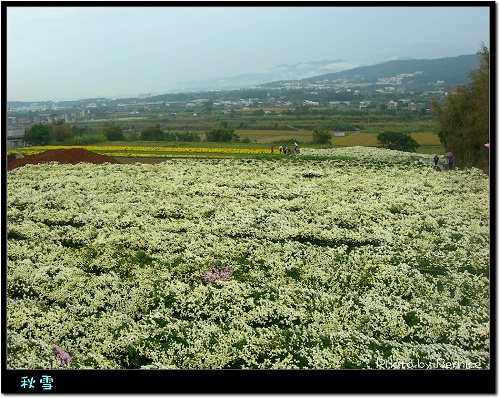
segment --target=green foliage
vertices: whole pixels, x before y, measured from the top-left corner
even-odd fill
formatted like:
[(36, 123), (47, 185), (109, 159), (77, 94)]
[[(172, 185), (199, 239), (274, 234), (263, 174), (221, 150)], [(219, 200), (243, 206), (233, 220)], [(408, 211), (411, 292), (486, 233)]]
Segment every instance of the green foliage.
[(213, 108), (213, 102), (211, 101), (205, 101), (204, 103), (203, 112), (209, 114), (212, 112)]
[(104, 134), (105, 134), (108, 141), (119, 141), (124, 140), (123, 130), (122, 127), (114, 122), (106, 122), (104, 125), (103, 130)]
[(35, 124), (27, 130), (25, 132), (23, 136), (24, 141), (31, 145), (46, 145), (50, 144), (50, 131), (47, 125), (40, 123)]
[(92, 131), (92, 129), (88, 126), (72, 125), (71, 128), (71, 130), (74, 136), (81, 136), (86, 134), (90, 134)]
[(439, 135), (440, 140), (447, 150), (453, 152), (456, 164), (466, 167), (488, 167), (489, 161), (489, 150), (483, 145), (489, 142), (489, 49), (483, 45), (478, 54), (480, 58), (479, 67), (471, 72), (469, 76), (473, 81), (467, 85), (459, 86), (448, 94), (444, 107), (435, 100), (432, 105), (436, 112), (440, 130)]
[(187, 131), (180, 131), (173, 133), (174, 142), (175, 141), (190, 142), (198, 142), (201, 140), (199, 134), (193, 132)]
[(51, 137), (53, 142), (58, 143), (66, 143), (70, 141), (73, 137), (73, 132), (68, 123), (61, 120), (57, 121), (53, 121), (49, 128), (51, 132)]
[(69, 142), (70, 145), (81, 145), (83, 146), (107, 141), (107, 137), (105, 135), (101, 134), (84, 134), (86, 135), (78, 136), (74, 136)]
[(164, 132), (163, 132), (159, 123), (154, 124), (156, 125), (148, 125), (141, 133), (141, 138), (142, 140), (155, 141), (161, 141), (165, 139), (165, 137)]
[(325, 130), (322, 130), (318, 128), (316, 128), (313, 132), (313, 143), (316, 144), (326, 144), (331, 140), (332, 136), (330, 132)]
[(377, 135), (377, 139), (382, 146), (382, 147), (390, 149), (408, 152), (415, 152), (416, 150), (420, 146), (415, 140), (411, 138), (410, 134), (390, 131), (386, 131)]
[(228, 126), (227, 122), (224, 121), (220, 123), (220, 126), (211, 130), (206, 132), (206, 141), (213, 142), (227, 142), (232, 140), (236, 140), (238, 137), (234, 132), (234, 128)]

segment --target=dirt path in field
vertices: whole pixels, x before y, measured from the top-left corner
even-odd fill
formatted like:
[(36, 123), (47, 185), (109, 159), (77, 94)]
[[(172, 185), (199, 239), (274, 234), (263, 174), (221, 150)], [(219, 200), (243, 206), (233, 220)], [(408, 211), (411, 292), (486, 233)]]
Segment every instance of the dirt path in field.
[[(421, 158), (416, 156), (412, 156), (411, 159), (415, 161), (422, 161), (422, 162), (434, 164), (434, 160), (433, 159)], [(439, 166), (440, 171), (445, 171), (444, 165), (440, 163), (438, 163), (438, 168)]]

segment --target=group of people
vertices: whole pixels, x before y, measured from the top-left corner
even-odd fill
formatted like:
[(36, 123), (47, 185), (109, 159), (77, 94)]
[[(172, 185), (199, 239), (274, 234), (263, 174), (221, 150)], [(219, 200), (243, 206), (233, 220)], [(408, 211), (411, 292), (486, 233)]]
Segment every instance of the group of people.
[[(454, 160), (452, 156), (448, 157), (445, 156), (443, 161), (444, 169), (445, 171), (450, 170), (452, 170), (454, 162)], [(437, 169), (438, 169), (439, 158), (436, 154), (434, 157), (434, 168)]]
[[(279, 152), (280, 154), (284, 154), (289, 156), (293, 156), (290, 153), (290, 148), (289, 148), (285, 145), (281, 146), (279, 146)], [(294, 143), (295, 148), (294, 151), (294, 155), (300, 154), (299, 153), (298, 145), (295, 141)], [(274, 146), (271, 146), (271, 154), (275, 153), (274, 152)]]

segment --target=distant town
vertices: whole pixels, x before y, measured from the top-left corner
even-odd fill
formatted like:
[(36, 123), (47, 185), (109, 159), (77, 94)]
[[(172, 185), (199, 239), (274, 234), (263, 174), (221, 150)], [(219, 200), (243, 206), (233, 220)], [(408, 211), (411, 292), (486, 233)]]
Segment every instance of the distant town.
[(430, 122), (432, 118), (431, 101), (444, 104), (449, 89), (467, 82), (468, 74), (477, 64), (477, 56), (463, 56), (451, 58), (431, 60), (396, 61), (298, 80), (284, 80), (267, 83), (252, 87), (233, 89), (212, 89), (159, 94), (144, 93), (128, 98), (90, 98), (71, 101), (43, 101), (33, 102), (7, 101), (7, 131), (9, 147), (24, 146), (23, 133), (35, 123), (68, 123), (77, 134), (99, 134), (106, 122), (116, 122), (120, 124), (125, 135), (139, 134), (148, 125), (159, 123), (163, 129), (175, 131), (206, 131), (215, 126), (223, 119), (231, 121), (235, 128), (258, 129), (289, 129), (291, 124), (290, 118), (296, 118), (293, 124), (296, 128), (313, 129), (317, 124), (330, 131), (358, 131), (363, 128), (367, 131), (374, 131), (375, 124), (370, 125), (370, 115), (382, 114), (386, 118), (417, 117)]
[[(68, 122), (87, 121), (111, 117), (117, 112), (128, 112), (130, 116), (164, 110), (170, 116), (177, 116), (177, 112), (168, 113), (169, 108), (181, 111), (203, 109), (209, 101), (214, 109), (222, 113), (231, 109), (270, 108), (293, 108), (301, 106), (346, 109), (373, 109), (380, 108), (416, 110), (426, 107), (432, 98), (440, 98), (446, 95), (445, 80), (438, 80), (425, 91), (408, 88), (414, 82), (407, 79), (423, 74), (422, 70), (411, 74), (401, 74), (387, 78), (378, 78), (377, 83), (354, 84), (345, 79), (330, 80), (324, 79), (309, 83), (301, 81), (284, 82), (274, 86), (250, 89), (218, 90), (161, 95), (141, 94), (135, 98), (117, 99), (111, 98), (88, 99), (76, 101), (54, 101), (26, 103), (8, 102), (8, 121), (14, 123), (49, 122), (53, 120), (63, 120)], [(259, 95), (255, 97), (237, 98), (245, 93)], [(186, 97), (180, 100), (167, 100), (176, 97)], [(329, 100), (334, 97), (344, 98), (342, 100)], [(167, 99), (157, 99), (164, 96)]]

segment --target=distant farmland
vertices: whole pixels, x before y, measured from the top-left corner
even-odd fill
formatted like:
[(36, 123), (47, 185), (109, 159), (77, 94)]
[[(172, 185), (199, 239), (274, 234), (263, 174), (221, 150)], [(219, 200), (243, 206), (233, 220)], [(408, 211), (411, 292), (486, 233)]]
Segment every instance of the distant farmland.
[[(236, 130), (235, 133), (242, 139), (249, 138), (252, 143), (256, 142), (261, 143), (270, 143), (294, 139), (301, 145), (312, 143), (312, 131), (308, 130), (298, 131), (276, 130)], [(331, 141), (333, 145), (346, 146), (379, 146), (376, 133), (355, 133), (342, 137), (332, 137)], [(438, 147), (442, 146), (437, 135), (433, 133), (422, 133), (420, 132), (411, 134), (411, 137), (419, 143), (423, 147)]]
[(278, 142), (281, 140), (295, 140), (302, 143), (312, 143), (312, 131), (302, 130), (304, 131), (280, 130), (236, 130), (235, 133), (240, 137), (240, 141), (246, 138), (249, 138), (251, 142), (265, 143), (269, 143)]

